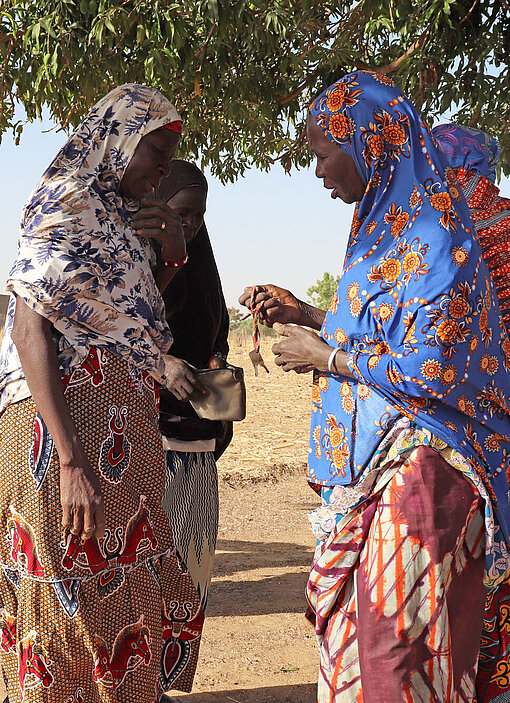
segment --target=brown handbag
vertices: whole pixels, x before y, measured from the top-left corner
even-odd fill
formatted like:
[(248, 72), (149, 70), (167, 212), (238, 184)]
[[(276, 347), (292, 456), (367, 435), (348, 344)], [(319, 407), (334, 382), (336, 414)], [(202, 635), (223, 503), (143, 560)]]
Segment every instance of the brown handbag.
[(197, 379), (208, 392), (206, 395), (196, 391), (190, 396), (189, 401), (199, 417), (205, 419), (223, 421), (242, 421), (246, 415), (246, 389), (244, 379), (244, 372), (242, 368), (227, 364), (225, 368), (209, 369), (196, 369)]

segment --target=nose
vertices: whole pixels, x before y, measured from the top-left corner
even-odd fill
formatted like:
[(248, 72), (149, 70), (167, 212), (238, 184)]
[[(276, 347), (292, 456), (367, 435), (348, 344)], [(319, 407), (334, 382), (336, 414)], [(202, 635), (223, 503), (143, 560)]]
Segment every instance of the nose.
[(322, 167), (319, 161), (317, 161), (315, 170), (315, 174), (317, 178), (322, 179), (324, 176), (323, 172)]

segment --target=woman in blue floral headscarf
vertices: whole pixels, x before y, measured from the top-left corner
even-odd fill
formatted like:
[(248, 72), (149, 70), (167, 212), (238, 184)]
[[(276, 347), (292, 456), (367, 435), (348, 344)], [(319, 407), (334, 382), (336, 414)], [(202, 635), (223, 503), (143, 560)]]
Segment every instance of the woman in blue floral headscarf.
[[(158, 383), (165, 383), (165, 354), (172, 341), (158, 284), (163, 287), (184, 262), (185, 245), (181, 219), (168, 207), (148, 197), (167, 171), (176, 150), (182, 125), (175, 109), (156, 89), (130, 84), (114, 89), (93, 108), (44, 173), (25, 208), (22, 219), (18, 255), (7, 280), (12, 299), (0, 359), (0, 539), (0, 661), (11, 701), (30, 703), (155, 703), (170, 688), (190, 690), (197, 658), (203, 615), (190, 577), (176, 553), (162, 501), (165, 476), (164, 452), (158, 426)], [(163, 265), (158, 269), (151, 240), (156, 240)]]
[(320, 647), (319, 702), (473, 701), (484, 602), (483, 575), (487, 586), (499, 583), (508, 571), (510, 422), (509, 397), (510, 344), (501, 327), (497, 299), (474, 233), (469, 211), (453, 173), (412, 104), (392, 81), (383, 76), (361, 71), (346, 75), (323, 92), (311, 105), (307, 128), (309, 144), (317, 159), (316, 174), (335, 197), (357, 204), (339, 286), (326, 315), (305, 306), (287, 291), (262, 285), (254, 297), (261, 319), (321, 328), (320, 338), (309, 330), (285, 325), (277, 330), (287, 338), (275, 345), (276, 362), (286, 370), (314, 370), (309, 478), (321, 491), (323, 506), (310, 515), (314, 532), (320, 540), (307, 587)]

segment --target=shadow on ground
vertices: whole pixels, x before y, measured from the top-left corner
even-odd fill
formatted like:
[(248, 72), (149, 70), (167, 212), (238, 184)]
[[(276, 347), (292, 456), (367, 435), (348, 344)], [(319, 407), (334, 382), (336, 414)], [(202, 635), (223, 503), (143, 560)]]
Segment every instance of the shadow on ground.
[(162, 703), (166, 703), (173, 700), (179, 703), (314, 703), (316, 700), (316, 686), (313, 684), (303, 684), (301, 685), (295, 685), (234, 690), (222, 691), (211, 693), (194, 694), (183, 697), (177, 696), (172, 699), (164, 697)]
[(290, 567), (310, 567), (314, 549), (305, 545), (286, 542), (264, 542), (218, 539), (216, 547), (217, 552), (214, 564), (214, 577), (219, 578), (232, 575), (239, 571), (247, 571), (252, 569)]
[(276, 613), (297, 613), (304, 612), (307, 606), (305, 598), (305, 589), (308, 577), (307, 573), (291, 573), (277, 576), (261, 577), (255, 581), (216, 581), (212, 585), (207, 606), (207, 616), (211, 617), (268, 615)]

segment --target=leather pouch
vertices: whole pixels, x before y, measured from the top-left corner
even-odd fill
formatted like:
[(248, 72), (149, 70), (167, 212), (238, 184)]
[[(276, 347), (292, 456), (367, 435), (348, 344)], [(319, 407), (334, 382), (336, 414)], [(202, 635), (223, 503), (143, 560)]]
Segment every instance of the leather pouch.
[(190, 396), (189, 401), (199, 417), (205, 419), (223, 421), (242, 421), (246, 415), (246, 389), (244, 379), (244, 372), (242, 368), (227, 364), (226, 368), (212, 369), (198, 369), (196, 373), (199, 382), (208, 391), (207, 395), (196, 392)]

